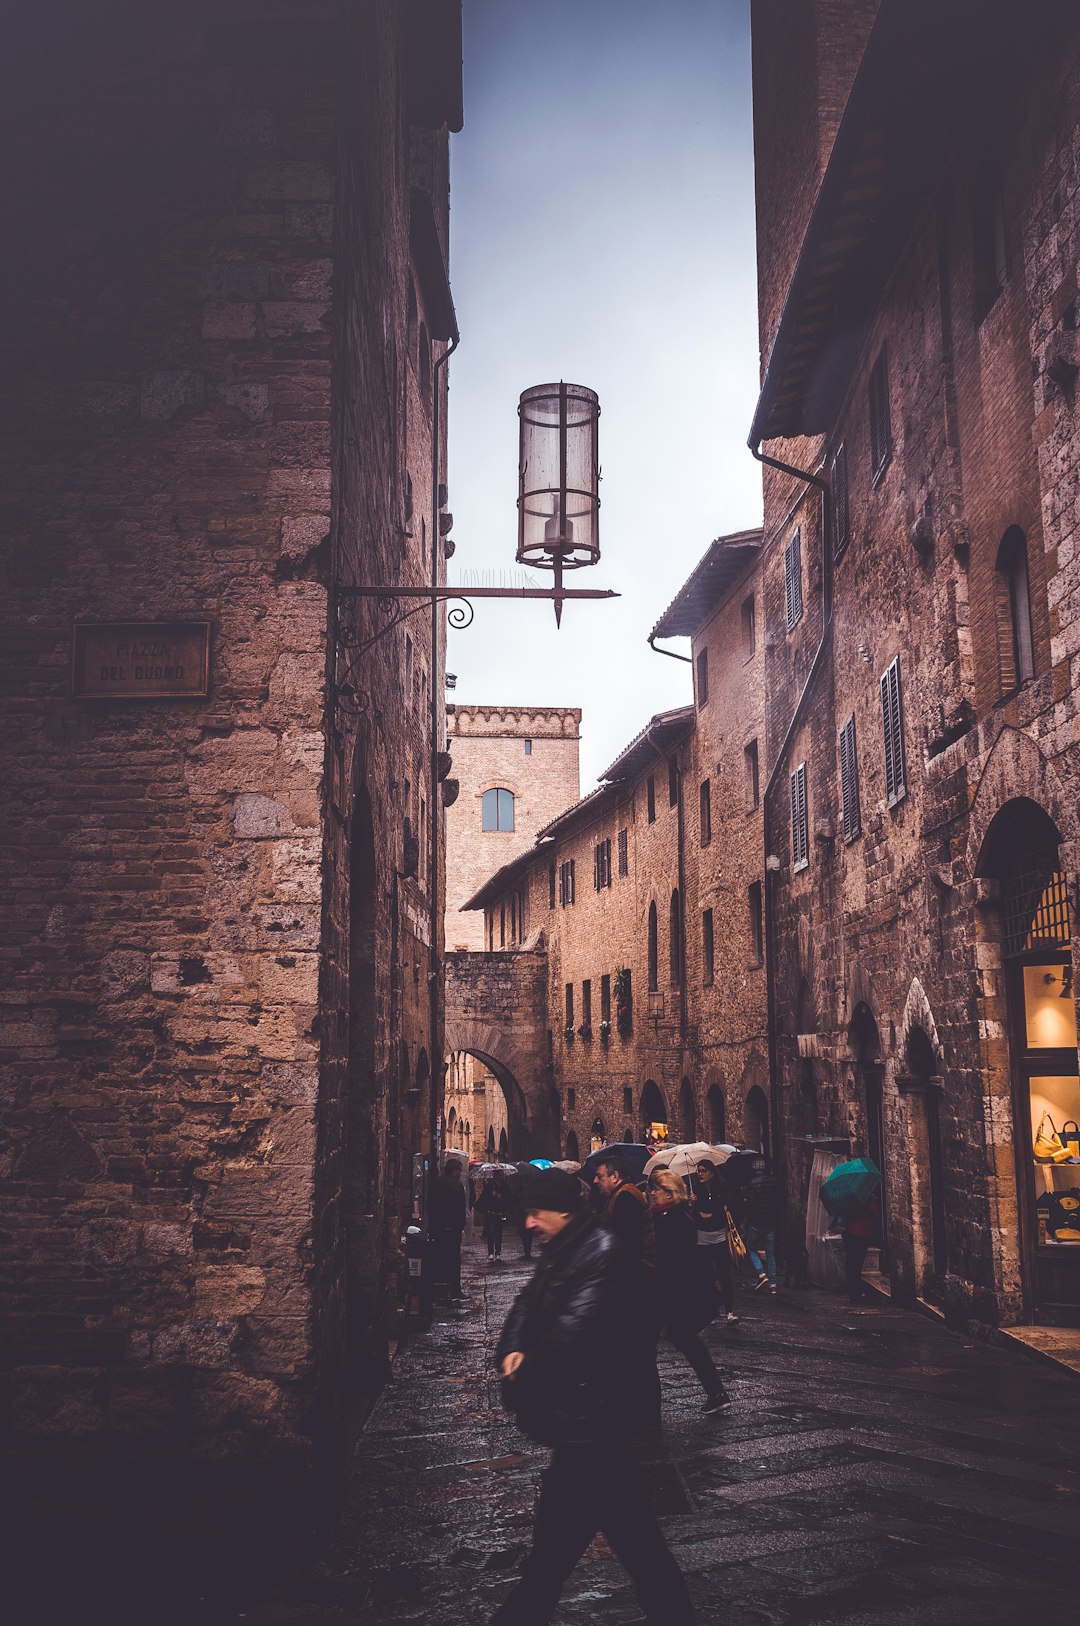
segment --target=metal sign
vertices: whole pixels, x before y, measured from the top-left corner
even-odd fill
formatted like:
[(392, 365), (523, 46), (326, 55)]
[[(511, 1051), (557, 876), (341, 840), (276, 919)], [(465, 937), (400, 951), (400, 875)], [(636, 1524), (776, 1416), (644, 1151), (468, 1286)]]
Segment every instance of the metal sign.
[(206, 697), (209, 687), (210, 621), (162, 622), (78, 623), (74, 627), (72, 677), (72, 693), (76, 698), (98, 700)]

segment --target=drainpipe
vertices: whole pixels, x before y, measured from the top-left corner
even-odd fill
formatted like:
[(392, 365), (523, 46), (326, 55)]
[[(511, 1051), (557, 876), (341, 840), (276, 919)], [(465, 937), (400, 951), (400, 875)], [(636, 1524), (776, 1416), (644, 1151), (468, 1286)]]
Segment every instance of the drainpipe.
[(764, 946), (766, 971), (767, 1025), (774, 1133), (773, 1160), (781, 1149), (785, 1125), (778, 1110), (779, 1096), (776, 996), (774, 981), (776, 932), (774, 918), (776, 881), (769, 867), (768, 839), (770, 798), (775, 788), (793, 736), (823, 661), (825, 651), (831, 640), (832, 612), (832, 589), (829, 546), (832, 524), (831, 488), (823, 475), (796, 467), (764, 453), (760, 441), (751, 436), (748, 443), (752, 456), (761, 463), (818, 488), (821, 494), (823, 622), (820, 640), (782, 741), (771, 766), (762, 795)]
[[(442, 672), (439, 656), (440, 604), (433, 591), (430, 615), (431, 633), (429, 859), (428, 891), (430, 907), (429, 1008), (431, 1059), (428, 1112), (429, 1181), (435, 1176), (439, 1117), (443, 1092), (442, 962), (441, 941), (443, 880), (440, 863), (440, 837), (443, 823), (438, 759), (441, 751), (444, 709)], [(456, 331), (444, 353), (432, 365), (431, 530), (430, 586), (434, 590), (440, 586), (440, 552), (442, 544), (439, 525), (439, 479), (441, 460), (441, 403), (440, 374), (461, 341)]]
[(691, 656), (687, 656), (665, 649), (658, 648), (655, 642), (656, 634), (654, 633), (649, 636), (648, 641), (649, 646), (655, 653), (669, 657), (689, 664), (693, 664), (693, 660)]

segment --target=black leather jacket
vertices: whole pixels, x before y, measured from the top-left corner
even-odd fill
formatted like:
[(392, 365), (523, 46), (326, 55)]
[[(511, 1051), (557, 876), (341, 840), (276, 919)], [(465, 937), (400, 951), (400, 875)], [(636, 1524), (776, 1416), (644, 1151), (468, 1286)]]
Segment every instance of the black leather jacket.
[(516, 1375), (502, 1383), (503, 1400), (525, 1433), (545, 1444), (590, 1443), (624, 1436), (634, 1425), (644, 1397), (640, 1394), (644, 1319), (636, 1290), (640, 1271), (617, 1237), (592, 1214), (584, 1212), (544, 1246), (535, 1273), (515, 1299), (496, 1347), (497, 1365), (510, 1351), (521, 1350), (526, 1358)]

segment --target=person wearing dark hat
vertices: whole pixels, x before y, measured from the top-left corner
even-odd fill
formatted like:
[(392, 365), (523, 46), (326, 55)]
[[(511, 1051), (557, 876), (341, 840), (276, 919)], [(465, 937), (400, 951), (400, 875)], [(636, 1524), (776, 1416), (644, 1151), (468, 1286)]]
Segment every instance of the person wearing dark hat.
[(526, 1435), (552, 1448), (551, 1462), (543, 1474), (532, 1545), (516, 1586), (493, 1617), (490, 1626), (544, 1626), (555, 1613), (563, 1585), (599, 1529), (628, 1571), (647, 1621), (654, 1626), (694, 1626), (696, 1618), (686, 1583), (666, 1543), (652, 1509), (646, 1477), (627, 1434), (626, 1418), (635, 1416), (640, 1403), (641, 1366), (636, 1356), (639, 1266), (616, 1235), (589, 1210), (581, 1183), (567, 1172), (549, 1168), (528, 1178), (525, 1193), (527, 1222), (543, 1245), (535, 1273), (514, 1301), (495, 1350), (504, 1402)]

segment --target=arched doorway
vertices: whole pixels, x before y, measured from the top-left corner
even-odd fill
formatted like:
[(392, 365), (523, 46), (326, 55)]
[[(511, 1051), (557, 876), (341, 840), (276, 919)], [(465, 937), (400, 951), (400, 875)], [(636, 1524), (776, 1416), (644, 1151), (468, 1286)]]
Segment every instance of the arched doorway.
[(667, 1111), (661, 1091), (655, 1081), (650, 1079), (646, 1081), (641, 1093), (640, 1102), (640, 1116), (645, 1133), (643, 1138), (662, 1140), (667, 1138)]
[(679, 1102), (679, 1129), (680, 1139), (685, 1143), (694, 1142), (697, 1138), (697, 1119), (696, 1104), (692, 1087), (688, 1078), (683, 1077), (680, 1087)]
[(945, 1173), (942, 1143), (941, 1116), (942, 1076), (932, 1042), (922, 1026), (914, 1026), (909, 1030), (905, 1052), (907, 1074), (901, 1082), (911, 1101), (910, 1119), (912, 1140), (913, 1210), (917, 1272), (926, 1291), (929, 1277), (943, 1279), (948, 1269), (948, 1245), (946, 1224)]
[(565, 1154), (567, 1160), (580, 1161), (580, 1156), (578, 1138), (574, 1131), (569, 1131), (566, 1137)]
[(505, 1162), (508, 1158), (508, 1143), (505, 1128), (500, 1133), (498, 1149), (499, 1160)]
[(1034, 800), (1018, 797), (1004, 805), (988, 827), (977, 869), (998, 882), (998, 916), (995, 935), (1000, 951), (1005, 992), (1012, 1094), (1023, 1309), (1029, 1319), (1080, 1324), (1080, 1241), (1060, 1198), (1078, 1186), (1074, 1165), (1055, 1161), (1054, 1139), (1065, 1123), (1080, 1122), (1080, 1077), (1068, 882), (1061, 863), (1059, 827)]
[(760, 1151), (767, 1157), (771, 1156), (769, 1109), (767, 1098), (763, 1089), (758, 1085), (752, 1085), (745, 1098), (744, 1115), (745, 1134), (748, 1145)]
[(626, 1126), (622, 1135), (623, 1144), (634, 1144), (634, 1134), (633, 1130), (630, 1126)]
[(493, 1127), (489, 1126), (487, 1134), (486, 1151), (488, 1161), (495, 1161), (496, 1145), (494, 1131)]
[(866, 1152), (882, 1173), (881, 1204), (881, 1270), (886, 1273), (889, 1267), (888, 1236), (889, 1193), (883, 1094), (883, 1073), (879, 1032), (872, 1013), (865, 1002), (860, 1001), (855, 1008), (848, 1030), (848, 1044), (854, 1058), (857, 1095), (861, 1094), (864, 1105), (866, 1125)]
[(717, 1082), (709, 1087), (706, 1100), (709, 1140), (714, 1145), (726, 1143), (726, 1105), (722, 1088)]
[(593, 1122), (590, 1133), (590, 1152), (598, 1150), (607, 1144), (603, 1119), (598, 1117)]

